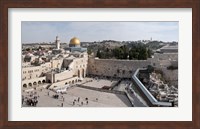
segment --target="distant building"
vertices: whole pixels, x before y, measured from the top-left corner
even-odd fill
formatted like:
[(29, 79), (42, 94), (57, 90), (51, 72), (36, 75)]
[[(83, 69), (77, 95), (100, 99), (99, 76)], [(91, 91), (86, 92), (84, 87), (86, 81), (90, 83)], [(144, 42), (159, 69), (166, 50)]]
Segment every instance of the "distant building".
[(178, 53), (178, 45), (167, 45), (165, 46), (164, 46), (157, 51), (160, 51), (162, 53)]
[(56, 40), (55, 41), (56, 45), (56, 49), (60, 49), (60, 40), (58, 36), (56, 36)]
[(69, 50), (71, 52), (76, 52), (74, 51), (83, 52), (87, 52), (87, 48), (82, 48), (80, 45), (80, 40), (77, 38), (75, 37), (71, 39), (69, 45), (69, 47), (65, 48), (65, 50)]

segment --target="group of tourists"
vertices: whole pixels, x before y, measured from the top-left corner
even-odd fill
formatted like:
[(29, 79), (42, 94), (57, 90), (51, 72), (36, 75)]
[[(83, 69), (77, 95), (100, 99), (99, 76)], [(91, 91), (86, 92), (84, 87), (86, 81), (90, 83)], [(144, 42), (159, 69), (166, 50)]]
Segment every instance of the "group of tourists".
[[(28, 106), (37, 106), (38, 102), (38, 98), (40, 97), (36, 90), (36, 88), (35, 88), (32, 90), (28, 91), (22, 95), (22, 105), (24, 105), (24, 104)], [(40, 91), (42, 91), (41, 89)], [(25, 92), (24, 90), (23, 92)]]
[(73, 104), (72, 102), (73, 106), (77, 103), (78, 104), (82, 104), (78, 106), (83, 106), (84, 105), (84, 101), (87, 106), (89, 102), (87, 97), (86, 96), (85, 100), (80, 102), (80, 97), (76, 98), (78, 99), (74, 99)]
[(33, 95), (32, 91), (28, 97), (24, 97), (24, 95), (22, 95), (22, 106), (25, 102), (26, 105), (31, 106), (37, 106), (38, 102), (38, 97), (36, 91)]
[(32, 106), (37, 106), (38, 100), (36, 99), (27, 99), (26, 102), (27, 105)]

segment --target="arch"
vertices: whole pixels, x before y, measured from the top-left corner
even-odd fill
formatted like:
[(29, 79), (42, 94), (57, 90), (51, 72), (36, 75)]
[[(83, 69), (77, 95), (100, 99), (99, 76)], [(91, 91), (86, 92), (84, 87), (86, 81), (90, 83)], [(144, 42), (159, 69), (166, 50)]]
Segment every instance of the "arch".
[(23, 87), (26, 88), (27, 88), (27, 84), (23, 84)]
[(47, 80), (48, 83), (51, 83), (51, 80)]
[(41, 84), (41, 81), (38, 81), (38, 84)]
[(85, 75), (85, 71), (86, 70), (82, 69), (82, 76), (84, 79)]
[(72, 80), (72, 84), (74, 84), (74, 80)]
[(35, 82), (33, 82), (33, 85), (37, 85), (37, 83)]
[(32, 86), (32, 83), (27, 84), (30, 86)]
[(71, 81), (69, 81), (69, 84), (71, 84)]
[(77, 82), (77, 79), (74, 81)]
[(65, 85), (69, 84), (67, 83), (66, 81)]
[(80, 77), (80, 70), (78, 70), (78, 77)]
[(42, 83), (45, 83), (47, 81), (43, 80), (42, 79)]

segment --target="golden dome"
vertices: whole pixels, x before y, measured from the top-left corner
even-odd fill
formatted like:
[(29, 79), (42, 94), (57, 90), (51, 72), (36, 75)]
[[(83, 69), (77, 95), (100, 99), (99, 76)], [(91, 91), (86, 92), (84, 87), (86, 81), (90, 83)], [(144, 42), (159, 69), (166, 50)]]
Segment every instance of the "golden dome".
[(77, 38), (75, 37), (71, 39), (70, 42), (71, 45), (80, 45), (80, 40)]

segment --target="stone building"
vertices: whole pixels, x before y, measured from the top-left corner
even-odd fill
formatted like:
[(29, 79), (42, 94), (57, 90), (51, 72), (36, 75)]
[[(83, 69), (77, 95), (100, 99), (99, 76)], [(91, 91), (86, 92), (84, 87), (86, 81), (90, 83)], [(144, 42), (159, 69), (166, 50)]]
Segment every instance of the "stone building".
[[(78, 81), (83, 79), (86, 75), (87, 71), (88, 59), (87, 48), (82, 48), (80, 44), (80, 42), (78, 38), (72, 38), (70, 41), (69, 47), (68, 47), (64, 50), (60, 49), (59, 46), (59, 42), (60, 42), (58, 37), (56, 37), (56, 41), (55, 43), (57, 47), (56, 49), (52, 50), (52, 59), (48, 62), (40, 62), (37, 66), (35, 65), (31, 65), (31, 63), (29, 62), (23, 63), (22, 72), (22, 87), (25, 88), (30, 87), (37, 86), (40, 84), (46, 83), (50, 84), (50, 88), (55, 86), (53, 85), (59, 82), (59, 85), (70, 84), (72, 84)], [(61, 53), (64, 51), (66, 52), (65, 53)]]

